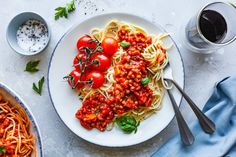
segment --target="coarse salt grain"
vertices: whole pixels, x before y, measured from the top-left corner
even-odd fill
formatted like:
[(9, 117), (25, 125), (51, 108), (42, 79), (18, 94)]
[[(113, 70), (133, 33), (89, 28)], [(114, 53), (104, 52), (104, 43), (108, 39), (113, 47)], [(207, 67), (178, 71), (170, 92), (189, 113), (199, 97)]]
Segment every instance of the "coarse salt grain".
[(17, 31), (17, 42), (19, 46), (20, 47), (24, 50), (29, 52), (30, 53), (34, 53), (39, 51), (45, 47), (48, 41), (49, 36), (48, 35), (48, 30), (44, 23), (38, 20), (30, 19), (21, 25)]

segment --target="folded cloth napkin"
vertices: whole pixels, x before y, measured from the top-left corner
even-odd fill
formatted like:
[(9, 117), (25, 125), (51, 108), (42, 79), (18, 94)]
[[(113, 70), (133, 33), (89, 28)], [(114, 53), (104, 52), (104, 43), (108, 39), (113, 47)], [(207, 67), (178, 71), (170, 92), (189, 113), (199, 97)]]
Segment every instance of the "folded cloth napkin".
[(195, 141), (193, 145), (189, 146), (184, 146), (181, 142), (179, 135), (176, 135), (165, 144), (156, 152), (151, 157), (236, 157), (236, 77), (227, 77), (218, 83), (215, 87), (214, 91), (212, 95), (207, 102), (202, 111), (216, 124), (216, 131), (212, 134), (206, 134), (201, 128), (197, 120), (190, 126), (190, 128), (195, 136)]

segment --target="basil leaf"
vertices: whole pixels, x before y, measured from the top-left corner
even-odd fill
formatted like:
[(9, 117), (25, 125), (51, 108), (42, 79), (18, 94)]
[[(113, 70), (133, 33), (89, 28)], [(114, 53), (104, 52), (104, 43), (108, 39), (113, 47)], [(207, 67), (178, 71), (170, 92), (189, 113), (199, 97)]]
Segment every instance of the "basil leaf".
[(44, 82), (45, 78), (43, 76), (38, 82), (38, 88), (34, 82), (33, 85), (32, 89), (41, 96), (42, 90), (42, 89)]
[(141, 82), (142, 85), (147, 85), (150, 81), (151, 80), (147, 77), (146, 77), (142, 79)]
[(132, 125), (136, 125), (136, 121), (133, 117), (129, 117), (126, 119), (127, 123), (128, 123)]
[(6, 150), (4, 146), (0, 146), (0, 155), (3, 154), (7, 153), (6, 152)]
[(126, 132), (127, 133), (132, 133), (135, 129), (136, 131), (136, 126), (131, 125), (127, 124), (128, 125), (124, 125), (122, 128), (122, 130)]
[(128, 48), (131, 44), (129, 42), (123, 41), (121, 43), (120, 41), (120, 46), (124, 48)]
[(134, 117), (130, 116), (121, 116), (123, 117), (116, 118), (116, 122), (120, 129), (124, 131), (126, 133), (132, 133), (134, 130), (136, 133), (137, 129), (137, 128), (139, 124), (139, 122), (138, 124)]
[(98, 109), (94, 111), (94, 114), (96, 114), (100, 113), (100, 110)]
[(25, 71), (32, 73), (39, 71), (39, 69), (37, 69), (37, 67), (40, 62), (41, 61), (37, 60), (35, 61), (29, 61), (26, 65)]

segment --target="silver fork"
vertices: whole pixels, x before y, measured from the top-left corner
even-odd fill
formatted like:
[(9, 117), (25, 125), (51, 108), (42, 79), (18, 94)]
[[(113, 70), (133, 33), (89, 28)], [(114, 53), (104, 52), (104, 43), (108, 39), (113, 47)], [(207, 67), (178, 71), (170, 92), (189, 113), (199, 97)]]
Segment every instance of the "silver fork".
[[(176, 117), (176, 118), (178, 125), (179, 130), (181, 139), (184, 145), (189, 145), (193, 144), (193, 143), (195, 139), (192, 133), (183, 117), (181, 113), (173, 96), (171, 92), (169, 91), (172, 89), (168, 88), (167, 88), (167, 92), (171, 101)], [(167, 66), (164, 71), (164, 77), (171, 78), (172, 76), (172, 71), (169, 70)], [(169, 87), (171, 86), (170, 82), (165, 79), (164, 78), (164, 82), (166, 86)]]
[(167, 82), (168, 84), (173, 83), (174, 86), (178, 89), (190, 106), (191, 108), (194, 112), (199, 121), (200, 125), (204, 131), (205, 132), (210, 134), (214, 132), (215, 130), (215, 126), (214, 122), (211, 121), (197, 106), (193, 101), (181, 88), (176, 81), (175, 82), (172, 76), (172, 70), (169, 64), (170, 63), (168, 63), (164, 70), (164, 82)]

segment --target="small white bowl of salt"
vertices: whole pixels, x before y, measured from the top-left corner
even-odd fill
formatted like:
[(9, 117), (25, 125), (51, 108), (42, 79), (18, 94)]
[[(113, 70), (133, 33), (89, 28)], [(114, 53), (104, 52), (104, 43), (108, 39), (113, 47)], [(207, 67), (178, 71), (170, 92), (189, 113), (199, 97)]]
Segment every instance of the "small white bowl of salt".
[(17, 53), (28, 56), (37, 54), (43, 51), (47, 46), (49, 42), (50, 38), (50, 33), (49, 28), (45, 20), (39, 15), (35, 13), (31, 12), (23, 12), (14, 17), (10, 22), (7, 28), (6, 38), (11, 48), (17, 52)]

